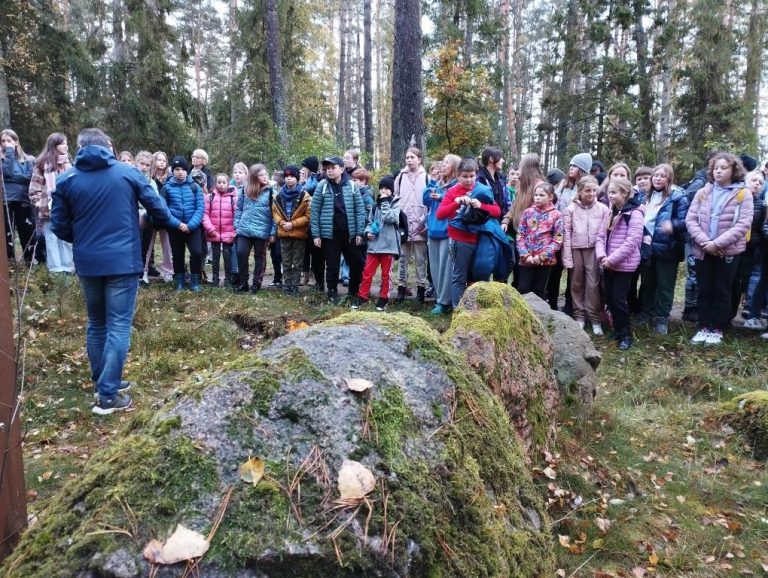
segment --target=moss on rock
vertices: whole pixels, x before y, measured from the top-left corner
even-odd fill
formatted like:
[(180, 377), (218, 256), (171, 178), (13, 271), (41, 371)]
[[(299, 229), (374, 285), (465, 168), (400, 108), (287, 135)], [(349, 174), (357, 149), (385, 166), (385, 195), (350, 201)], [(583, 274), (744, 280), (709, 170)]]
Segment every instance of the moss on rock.
[(168, 537), (177, 523), (182, 522), (200, 531), (206, 531), (198, 513), (206, 507), (206, 498), (219, 487), (215, 462), (194, 446), (191, 440), (181, 437), (133, 435), (115, 443), (93, 457), (89, 466), (79, 478), (68, 483), (59, 495), (52, 499), (35, 524), (26, 531), (19, 545), (0, 570), (3, 575), (34, 577), (71, 577), (89, 566), (100, 575), (111, 575), (98, 568), (98, 562), (113, 552), (126, 548), (134, 553), (137, 561), (144, 543), (155, 537)]
[(749, 443), (756, 458), (761, 459), (768, 459), (768, 391), (760, 390), (740, 395), (723, 405), (725, 420), (733, 426)]
[(466, 354), (469, 365), (501, 399), (529, 456), (536, 455), (553, 441), (555, 433), (555, 416), (559, 400), (559, 395), (552, 368), (553, 350), (550, 335), (518, 292), (507, 284), (482, 282), (469, 287), (454, 314), (451, 325), (445, 337), (457, 349)]

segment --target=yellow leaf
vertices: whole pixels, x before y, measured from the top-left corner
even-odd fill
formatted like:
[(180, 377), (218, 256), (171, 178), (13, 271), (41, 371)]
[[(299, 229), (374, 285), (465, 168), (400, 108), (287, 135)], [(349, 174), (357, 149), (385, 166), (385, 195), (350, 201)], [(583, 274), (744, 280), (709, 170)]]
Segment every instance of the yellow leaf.
[(257, 485), (264, 475), (265, 465), (263, 461), (257, 458), (250, 458), (244, 463), (240, 465), (240, 476), (241, 480)]
[(676, 496), (677, 501), (682, 504), (686, 502), (686, 498), (683, 496), (681, 495), (677, 495), (679, 496)]
[(287, 328), (288, 332), (291, 332), (299, 330), (308, 328), (310, 327), (308, 323), (302, 321), (288, 320), (287, 323)]
[(658, 555), (654, 552), (649, 557), (649, 563), (654, 566), (658, 565), (659, 559)]
[(151, 540), (143, 550), (144, 557), (153, 564), (173, 564), (183, 561), (201, 557), (206, 553), (210, 545), (207, 539), (201, 534), (178, 524), (176, 530), (164, 545), (157, 540)]
[(591, 545), (592, 545), (592, 549), (597, 550), (602, 549), (604, 546), (604, 541), (602, 538), (598, 538), (593, 541)]
[(558, 535), (558, 539), (561, 546), (566, 547), (566, 548), (570, 546), (570, 537), (566, 535)]

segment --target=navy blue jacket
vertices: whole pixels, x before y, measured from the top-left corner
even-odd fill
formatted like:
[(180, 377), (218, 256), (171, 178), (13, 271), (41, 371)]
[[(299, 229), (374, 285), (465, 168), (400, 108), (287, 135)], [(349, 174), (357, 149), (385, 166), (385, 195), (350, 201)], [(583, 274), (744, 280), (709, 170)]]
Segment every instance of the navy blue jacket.
[[(683, 260), (686, 230), (685, 220), (689, 205), (688, 199), (685, 191), (675, 186), (660, 208), (656, 216), (652, 233), (652, 256), (664, 259)], [(666, 221), (671, 221), (673, 229), (671, 234), (662, 231), (662, 224)], [(650, 193), (647, 198), (650, 199)]]
[(5, 156), (2, 161), (2, 174), (5, 191), (5, 200), (9, 202), (18, 201), (29, 203), (29, 187), (34, 164), (34, 159), (31, 157), (21, 160), (16, 158), (16, 148), (11, 148), (5, 151)]
[(56, 236), (73, 244), (74, 261), (79, 276), (103, 276), (137, 274), (144, 270), (141, 252), (141, 232), (139, 226), (138, 203), (142, 205), (156, 222), (178, 229), (180, 223), (169, 212), (165, 203), (142, 174), (135, 168), (117, 161), (111, 151), (104, 147), (93, 145), (80, 149), (75, 158), (73, 167), (59, 176), (52, 196), (51, 227)]

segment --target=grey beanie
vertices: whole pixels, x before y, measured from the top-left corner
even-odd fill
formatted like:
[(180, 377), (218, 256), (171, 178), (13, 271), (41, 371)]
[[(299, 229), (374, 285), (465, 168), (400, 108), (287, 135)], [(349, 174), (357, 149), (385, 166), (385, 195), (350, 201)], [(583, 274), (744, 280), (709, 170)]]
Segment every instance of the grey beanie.
[(593, 161), (590, 153), (579, 153), (572, 158), (569, 165), (574, 165), (581, 169), (584, 173), (589, 174), (591, 170)]

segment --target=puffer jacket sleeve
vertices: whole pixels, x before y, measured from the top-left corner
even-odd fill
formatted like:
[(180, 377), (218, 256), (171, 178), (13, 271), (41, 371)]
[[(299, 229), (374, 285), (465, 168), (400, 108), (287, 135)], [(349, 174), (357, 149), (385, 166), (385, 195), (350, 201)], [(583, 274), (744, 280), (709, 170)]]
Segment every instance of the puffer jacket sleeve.
[(745, 191), (739, 212), (738, 219), (730, 228), (713, 240), (715, 244), (719, 249), (723, 249), (737, 243), (746, 236), (751, 227), (753, 212), (753, 199), (750, 191)]
[(703, 230), (699, 223), (699, 213), (704, 196), (704, 187), (696, 193), (687, 213), (685, 221), (688, 232), (693, 242), (700, 246), (710, 241), (708, 233)]
[[(631, 212), (626, 235), (621, 245), (608, 257), (606, 265), (609, 269), (618, 264), (630, 259), (633, 253), (639, 251), (640, 244), (642, 241), (644, 225), (644, 216), (642, 211), (636, 209)], [(620, 214), (619, 219), (625, 219)], [(614, 226), (618, 227), (619, 223)]]
[(244, 205), (245, 193), (238, 196), (236, 205), (234, 221), (234, 225), (236, 233), (239, 227), (240, 221), (242, 216)]
[(321, 232), (320, 221), (324, 198), (324, 195), (322, 191), (318, 191), (318, 187), (316, 185), (312, 199), (310, 210), (310, 225), (311, 235), (313, 239), (321, 238)]
[(551, 241), (545, 246), (543, 255), (546, 260), (550, 260), (554, 259), (556, 254), (562, 247), (564, 234), (563, 220), (559, 212), (555, 211), (556, 215), (553, 219), (551, 231)]
[[(211, 220), (211, 215), (213, 211), (213, 207), (214, 199), (209, 194), (207, 203), (204, 196), (204, 214), (202, 223), (204, 230), (208, 233), (215, 233), (215, 228)], [(219, 208), (219, 219), (221, 219), (221, 210), (222, 212), (221, 206)], [(221, 205), (221, 197), (220, 199), (220, 205)]]
[(563, 213), (563, 221), (564, 235), (562, 255), (563, 266), (569, 269), (573, 267), (572, 246), (572, 239), (573, 205), (572, 203)]
[(610, 208), (606, 213), (604, 224), (599, 229), (596, 236), (595, 255), (598, 261), (606, 256), (606, 240), (608, 227), (611, 217)]
[(527, 235), (529, 234), (529, 227), (528, 222), (529, 214), (529, 210), (527, 209), (521, 216), (517, 231), (516, 244), (520, 257), (524, 257), (528, 255), (529, 251), (525, 243)]
[[(293, 213), (295, 218), (291, 221), (294, 227), (300, 229), (306, 229), (310, 219), (310, 201), (311, 197), (306, 193), (302, 193), (297, 210)], [(274, 217), (274, 210), (273, 215)]]
[(680, 235), (686, 231), (686, 218), (689, 207), (689, 202), (686, 195), (682, 194), (677, 203), (676, 212), (671, 216), (671, 220), (674, 232), (676, 235)]
[(193, 189), (194, 201), (194, 211), (192, 216), (187, 223), (190, 230), (194, 230), (200, 227), (202, 223), (204, 214), (204, 198), (203, 193), (197, 185), (194, 185)]
[(355, 215), (355, 225), (354, 236), (362, 236), (365, 230), (366, 222), (365, 210), (363, 200), (356, 186), (352, 186), (353, 200), (353, 204)]

